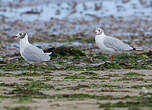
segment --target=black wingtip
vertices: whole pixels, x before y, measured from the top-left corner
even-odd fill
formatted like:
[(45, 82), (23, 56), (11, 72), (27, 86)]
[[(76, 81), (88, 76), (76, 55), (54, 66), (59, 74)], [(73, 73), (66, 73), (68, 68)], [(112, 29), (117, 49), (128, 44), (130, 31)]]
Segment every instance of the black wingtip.
[(136, 48), (133, 48), (133, 50), (136, 50)]

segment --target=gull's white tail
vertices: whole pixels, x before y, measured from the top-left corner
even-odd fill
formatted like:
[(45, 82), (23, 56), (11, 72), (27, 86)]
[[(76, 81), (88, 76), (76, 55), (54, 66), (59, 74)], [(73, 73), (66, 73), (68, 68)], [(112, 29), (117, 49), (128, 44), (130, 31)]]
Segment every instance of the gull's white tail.
[(143, 48), (137, 47), (133, 48), (135, 47), (131, 47), (134, 49), (131, 50), (136, 51), (143, 51)]
[(48, 53), (44, 53), (44, 59), (42, 60), (47, 61), (49, 61), (50, 60), (50, 56), (48, 56), (52, 54), (52, 52)]

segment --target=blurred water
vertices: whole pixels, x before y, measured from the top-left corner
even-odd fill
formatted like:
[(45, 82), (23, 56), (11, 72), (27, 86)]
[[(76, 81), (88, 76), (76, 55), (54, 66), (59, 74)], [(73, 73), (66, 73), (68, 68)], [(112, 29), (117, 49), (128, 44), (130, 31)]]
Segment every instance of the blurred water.
[(50, 18), (67, 19), (82, 19), (80, 18), (87, 19), (87, 20), (92, 19), (93, 16), (98, 17), (112, 16), (117, 17), (137, 17), (144, 18), (152, 20), (152, 0), (101, 0), (74, 0), (59, 0), (61, 1), (53, 0), (26, 0), (1, 0), (0, 5), (0, 15), (8, 17), (11, 20), (20, 19), (24, 21), (32, 21), (37, 19), (40, 20), (50, 20)]
[[(7, 37), (15, 34), (19, 31), (26, 31), (30, 37), (37, 37), (44, 39), (48, 37), (55, 37), (62, 38), (62, 36), (75, 36), (72, 38), (86, 37), (90, 38), (96, 36), (92, 33), (97, 27), (101, 26), (104, 30), (106, 35), (122, 38), (126, 42), (128, 43), (137, 42), (132, 44), (138, 44), (144, 47), (151, 47), (151, 44), (145, 42), (150, 42), (152, 38), (148, 36), (152, 36), (152, 0), (0, 0), (0, 38), (7, 39)], [(88, 46), (91, 44), (85, 44), (77, 42), (73, 42), (63, 43), (53, 42), (51, 46), (60, 46), (64, 45), (73, 46)], [(145, 39), (146, 35), (147, 36), (147, 40), (142, 40)], [(51, 44), (44, 44), (48, 46)]]

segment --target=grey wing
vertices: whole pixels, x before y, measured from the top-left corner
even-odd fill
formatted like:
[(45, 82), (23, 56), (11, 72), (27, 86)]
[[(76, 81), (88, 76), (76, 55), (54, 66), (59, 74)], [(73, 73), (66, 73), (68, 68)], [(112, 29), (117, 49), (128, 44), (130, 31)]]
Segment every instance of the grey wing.
[(33, 46), (28, 46), (30, 47), (25, 48), (22, 54), (26, 60), (27, 60), (31, 62), (37, 62), (42, 61), (44, 52), (43, 51), (43, 50), (37, 47)]
[(106, 36), (104, 40), (104, 44), (106, 47), (114, 49), (115, 51), (119, 51), (132, 50), (133, 48), (129, 46), (129, 45), (124, 43), (120, 40), (112, 37)]

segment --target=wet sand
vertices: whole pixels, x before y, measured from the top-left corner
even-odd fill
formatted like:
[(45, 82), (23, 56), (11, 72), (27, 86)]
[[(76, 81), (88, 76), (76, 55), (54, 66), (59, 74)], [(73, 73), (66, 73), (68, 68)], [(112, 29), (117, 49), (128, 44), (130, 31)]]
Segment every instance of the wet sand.
[[(44, 109), (47, 110), (51, 109), (58, 110), (67, 110), (65, 109), (78, 110), (86, 109), (90, 110), (95, 109), (95, 110), (104, 109), (108, 107), (105, 106), (101, 107), (101, 104), (110, 103), (125, 102), (129, 102), (131, 103), (143, 101), (144, 99), (135, 100), (141, 97), (149, 97), (144, 92), (142, 87), (146, 87), (147, 91), (150, 92), (152, 91), (151, 86), (152, 77), (151, 74), (151, 70), (114, 70), (110, 71), (88, 71), (90, 72), (84, 71), (54, 71), (50, 73), (43, 73), (33, 76), (17, 76), (12, 72), (3, 77), (1, 75), (0, 79), (1, 83), (0, 84), (1, 95), (0, 102), (0, 109), (2, 110), (7, 107), (13, 108), (14, 107), (19, 107), (24, 106), (30, 108), (26, 110), (40, 110)], [(122, 105), (121, 109), (126, 109), (129, 108)], [(119, 106), (112, 109), (120, 109)], [(37, 92), (33, 93), (34, 90), (37, 90)], [(138, 104), (134, 106), (138, 108)], [(39, 90), (40, 94), (37, 93)], [(132, 104), (129, 106), (133, 106)]]

